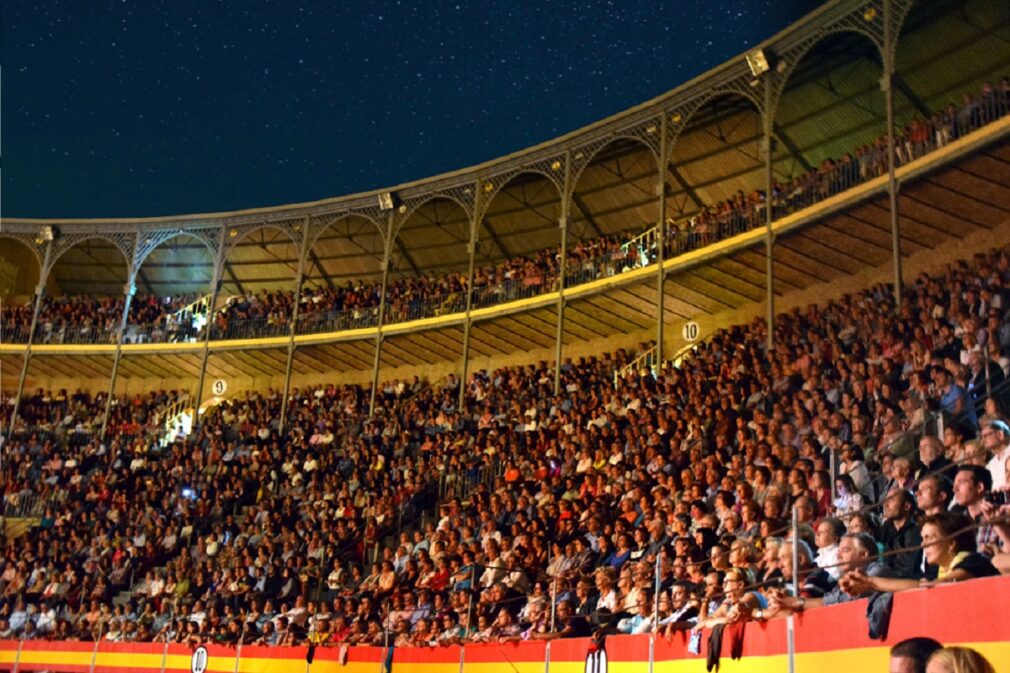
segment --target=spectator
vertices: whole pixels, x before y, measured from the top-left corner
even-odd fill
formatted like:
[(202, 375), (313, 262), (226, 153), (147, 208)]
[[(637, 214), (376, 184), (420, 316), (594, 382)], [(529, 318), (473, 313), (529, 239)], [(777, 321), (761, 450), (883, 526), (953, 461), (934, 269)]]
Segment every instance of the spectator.
[(879, 561), (875, 560), (878, 554), (876, 544), (870, 536), (864, 533), (854, 533), (850, 530), (842, 537), (839, 547), (839, 558), (843, 572), (843, 577), (836, 586), (821, 597), (808, 598), (788, 596), (782, 591), (772, 593), (769, 603), (769, 609), (763, 614), (766, 618), (774, 616), (786, 615), (821, 605), (831, 605), (855, 600), (866, 594), (868, 590), (866, 583), (851, 582), (850, 577), (870, 578), (889, 577), (893, 574), (888, 567)]
[(991, 490), (1004, 490), (1008, 487), (1007, 474), (1010, 469), (1010, 428), (1005, 421), (997, 419), (988, 422), (981, 432), (981, 438), (985, 449), (992, 457), (986, 466), (991, 476)]
[(929, 658), (926, 668), (926, 673), (995, 673), (995, 669), (989, 661), (976, 651), (966, 647), (948, 647), (936, 651)]
[(922, 438), (919, 443), (919, 466), (915, 473), (915, 480), (919, 481), (927, 475), (935, 474), (950, 481), (954, 477), (950, 474), (953, 464), (944, 454), (944, 444), (938, 437), (927, 435)]
[(816, 543), (818, 551), (815, 561), (818, 567), (825, 570), (836, 582), (842, 574), (838, 564), (838, 550), (841, 537), (845, 532), (845, 527), (840, 519), (833, 517), (827, 517), (818, 523), (816, 531)]
[(907, 638), (891, 647), (890, 654), (889, 673), (926, 673), (926, 667), (931, 655), (943, 647), (940, 643), (930, 638), (923, 637)]
[(997, 538), (996, 532), (984, 520), (984, 506), (986, 494), (991, 490), (991, 474), (987, 469), (978, 465), (965, 464), (960, 466), (955, 476), (954, 485), (954, 500), (957, 506), (956, 511), (965, 514), (979, 526), (976, 536), (977, 544), (976, 551), (985, 549), (987, 545), (994, 543)]
[(888, 560), (888, 564), (897, 577), (917, 577), (921, 563), (922, 553), (919, 548), (922, 541), (920, 535), (918, 526), (913, 517), (916, 505), (913, 495), (903, 488), (893, 487), (883, 502), (883, 522), (880, 534)]
[(970, 519), (962, 515), (946, 513), (925, 518), (922, 525), (922, 536), (927, 569), (923, 580), (882, 577), (872, 577), (860, 571), (852, 571), (843, 578), (842, 583), (856, 591), (898, 591), (919, 586), (923, 584), (953, 582), (982, 577), (994, 576), (999, 574), (988, 558), (974, 551), (974, 537)]
[(948, 511), (952, 498), (952, 482), (937, 474), (933, 474), (920, 479), (916, 491), (916, 504), (919, 510), (925, 515), (933, 515)]

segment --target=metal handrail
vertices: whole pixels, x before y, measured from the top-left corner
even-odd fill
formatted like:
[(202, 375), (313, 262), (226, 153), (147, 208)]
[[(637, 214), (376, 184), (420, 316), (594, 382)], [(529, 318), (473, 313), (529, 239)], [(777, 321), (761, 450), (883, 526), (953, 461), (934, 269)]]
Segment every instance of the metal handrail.
[(614, 372), (614, 387), (618, 388), (621, 380), (625, 379), (628, 375), (633, 373), (638, 374), (643, 368), (653, 372), (658, 361), (658, 345), (654, 344), (642, 352), (632, 360)]

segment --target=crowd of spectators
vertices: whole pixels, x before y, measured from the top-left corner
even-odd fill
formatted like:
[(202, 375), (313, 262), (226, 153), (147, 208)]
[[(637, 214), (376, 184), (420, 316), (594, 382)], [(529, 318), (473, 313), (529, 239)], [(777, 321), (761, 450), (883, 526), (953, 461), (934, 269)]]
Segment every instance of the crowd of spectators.
[[(489, 267), (475, 266), (472, 303), (474, 307), (490, 306), (551, 291), (557, 289), (560, 271), (559, 250), (549, 249), (526, 256), (515, 256)], [(298, 332), (309, 333), (373, 326), (377, 323), (382, 284), (349, 281), (338, 288), (304, 288), (299, 299)], [(456, 273), (396, 279), (388, 287), (385, 321), (393, 323), (463, 311), (466, 306), (466, 273)], [(277, 291), (229, 298), (215, 317), (216, 336), (226, 337), (271, 335), (285, 333), (289, 330), (295, 296), (293, 291)], [(636, 237), (631, 234), (617, 234), (578, 242), (568, 252), (566, 281), (569, 286), (612, 275), (646, 263), (642, 249), (633, 243)]]
[[(966, 92), (962, 100), (927, 118), (916, 117), (897, 133), (894, 160), (899, 167), (1010, 113), (1010, 79), (1004, 78), (996, 85), (985, 83), (979, 96)], [(836, 159), (830, 158), (785, 182), (775, 179), (772, 190), (773, 217), (777, 219), (888, 172), (887, 139), (885, 135)], [(738, 191), (729, 199), (703, 208), (693, 216), (668, 223), (665, 254), (673, 256), (765, 224), (766, 197), (762, 189), (749, 192)], [(44, 342), (106, 343), (114, 341), (122, 311), (122, 298), (45, 297), (35, 338)], [(299, 299), (299, 333), (312, 333), (373, 326), (378, 322), (381, 284), (350, 281), (342, 286), (304, 289)], [(553, 248), (522, 256), (516, 256), (493, 265), (475, 267), (473, 306), (489, 306), (554, 290), (559, 286), (560, 249)], [(627, 232), (574, 242), (568, 249), (566, 285), (573, 286), (653, 263), (657, 256), (655, 233)], [(250, 338), (288, 334), (296, 298), (293, 290), (276, 289), (227, 297), (210, 322), (212, 338)], [(400, 279), (389, 284), (386, 322), (399, 322), (462, 311), (466, 305), (466, 275), (457, 272)], [(195, 297), (167, 298), (135, 296), (131, 304), (128, 339), (143, 341), (184, 341), (199, 337), (200, 323), (192, 312), (179, 314)], [(5, 307), (0, 325), (9, 340), (23, 340), (31, 323), (33, 304)]]
[[(965, 92), (959, 105), (952, 101), (946, 108), (927, 118), (916, 116), (904, 128), (896, 129), (895, 148), (895, 166), (899, 167), (932, 152), (969, 133), (1010, 113), (1010, 78), (1003, 77), (996, 86), (986, 81), (979, 96)], [(834, 159), (829, 158), (784, 182), (774, 178), (772, 187), (773, 217), (777, 219), (821, 201), (856, 185), (887, 174), (889, 168), (887, 135)], [(739, 190), (730, 198), (702, 209), (698, 214), (673, 224), (676, 235), (669, 238), (667, 254), (677, 254), (765, 224), (765, 193), (759, 189), (748, 193)]]
[[(42, 297), (34, 339), (36, 343), (114, 343), (122, 318), (124, 297), (100, 297), (81, 295), (52, 296), (47, 294)], [(195, 337), (194, 319), (199, 312), (189, 307), (200, 297), (192, 294), (162, 297), (151, 294), (136, 294), (131, 301), (126, 324), (134, 329), (142, 328), (148, 340), (184, 341)], [(21, 303), (4, 302), (0, 318), (0, 342), (26, 342), (34, 313), (34, 299)]]
[[(886, 285), (776, 317), (774, 351), (765, 351), (766, 325), (760, 320), (719, 332), (679, 366), (613, 379), (630, 358), (622, 352), (561, 363), (559, 394), (548, 363), (477, 372), (464, 383), (464, 407), (459, 408), (459, 380), (385, 382), (370, 415), (368, 390), (354, 385), (291, 391), (285, 432), (278, 425), (283, 397), (276, 391), (252, 392), (209, 410), (196, 432), (163, 445), (118, 433), (66, 448), (35, 437), (13, 436), (4, 447), (3, 492), (44, 488), (54, 504), (25, 536), (7, 541), (0, 554), (0, 637), (336, 644), (431, 644), (673, 630), (777, 616), (886, 591), (1010, 572), (1010, 508), (1005, 504), (1010, 450), (1005, 380), (1010, 371), (1010, 251), (998, 248), (911, 282), (897, 308)], [(28, 418), (59, 418), (68, 396), (39, 394), (23, 404)], [(157, 395), (134, 402), (138, 418), (165, 401)]]

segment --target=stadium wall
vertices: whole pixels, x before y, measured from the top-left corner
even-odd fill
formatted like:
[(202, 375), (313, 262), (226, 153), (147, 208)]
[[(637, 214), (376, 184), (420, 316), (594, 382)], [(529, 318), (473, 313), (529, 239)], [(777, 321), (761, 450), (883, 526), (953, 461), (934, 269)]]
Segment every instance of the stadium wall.
[[(796, 672), (822, 673), (833, 671), (887, 671), (890, 646), (906, 638), (928, 635), (946, 645), (960, 644), (976, 649), (994, 663), (997, 672), (1010, 671), (1010, 621), (1004, 617), (1010, 601), (1010, 577), (998, 577), (896, 594), (886, 639), (876, 641), (868, 636), (867, 600), (807, 611), (795, 617)], [(556, 673), (688, 673), (705, 671), (709, 632), (704, 635), (701, 655), (688, 653), (688, 632), (680, 632), (671, 639), (646, 635), (609, 637), (601, 655), (590, 638), (514, 643), (421, 648), (394, 648), (390, 673), (490, 673), (494, 672), (533, 673), (550, 670)], [(194, 647), (178, 644), (138, 643), (81, 643), (0, 641), (0, 667), (8, 671), (51, 671), (55, 673), (182, 673), (193, 671)], [(306, 647), (223, 646), (207, 645), (205, 673), (269, 673), (295, 671), (326, 673), (379, 673), (387, 669), (387, 651), (380, 647), (349, 647), (343, 657), (339, 648), (318, 647), (309, 665)], [(777, 672), (787, 670), (788, 619), (747, 623), (742, 631), (742, 658), (734, 660), (729, 656), (733, 635), (725, 631), (719, 670), (728, 673), (746, 671), (750, 673)]]

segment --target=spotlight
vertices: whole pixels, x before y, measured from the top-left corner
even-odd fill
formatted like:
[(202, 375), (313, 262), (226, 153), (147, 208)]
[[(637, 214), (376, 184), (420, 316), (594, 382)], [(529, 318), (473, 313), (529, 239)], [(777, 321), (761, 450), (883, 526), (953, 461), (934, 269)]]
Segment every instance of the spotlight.
[(381, 210), (386, 211), (394, 209), (400, 204), (400, 200), (396, 194), (392, 192), (383, 192), (378, 195), (378, 204)]
[(46, 225), (41, 228), (40, 236), (41, 240), (48, 242), (60, 238), (61, 233), (58, 227), (50, 226)]
[(769, 61), (765, 53), (762, 49), (756, 49), (747, 53), (745, 58), (752, 74), (755, 77), (759, 77), (770, 69)]

